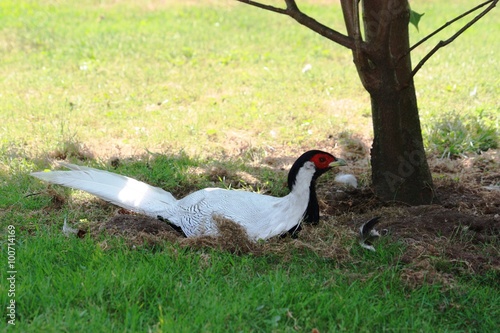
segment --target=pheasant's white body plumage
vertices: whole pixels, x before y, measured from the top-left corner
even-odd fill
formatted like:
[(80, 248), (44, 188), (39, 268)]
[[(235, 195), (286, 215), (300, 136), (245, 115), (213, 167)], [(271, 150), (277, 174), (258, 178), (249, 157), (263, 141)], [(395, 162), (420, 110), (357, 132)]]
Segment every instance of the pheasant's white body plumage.
[(252, 192), (214, 188), (209, 188), (197, 191), (179, 200), (175, 199), (169, 192), (128, 177), (105, 171), (69, 164), (61, 164), (72, 170), (68, 171), (34, 172), (32, 175), (45, 181), (85, 191), (121, 207), (139, 213), (153, 217), (160, 217), (181, 228), (187, 237), (218, 234), (214, 217), (220, 216), (233, 221), (244, 228), (251, 239), (266, 239), (284, 233), (299, 224), (307, 208), (309, 197), (309, 187), (315, 171), (314, 162), (305, 162), (298, 172), (296, 179), (296, 184), (288, 195), (284, 197), (274, 197)]
[(346, 165), (344, 160), (336, 158), (332, 155), (318, 150), (311, 150), (300, 156), (290, 169), (288, 181), (290, 192), (287, 196), (277, 197), (244, 191), (209, 188), (197, 191), (179, 200), (168, 192), (128, 177), (101, 170), (69, 164), (61, 164), (72, 170), (68, 171), (34, 172), (33, 176), (51, 183), (57, 184), (85, 191), (121, 207), (142, 214), (167, 220), (174, 225), (180, 227), (187, 237), (207, 235), (216, 235), (218, 231), (215, 219), (219, 217), (228, 219), (242, 226), (252, 240), (265, 239), (282, 234), (300, 225), (302, 219), (306, 214), (313, 223), (319, 219), (319, 208), (314, 187), (315, 179), (334, 166)]
[(297, 178), (297, 185), (289, 195), (280, 198), (251, 192), (213, 188), (204, 189), (193, 193), (175, 202), (167, 208), (161, 216), (176, 225), (181, 227), (187, 237), (203, 235), (212, 235), (218, 233), (213, 216), (220, 216), (235, 222), (244, 228), (251, 239), (266, 239), (283, 233), (300, 223), (307, 207), (309, 195), (309, 184), (315, 171), (313, 163), (309, 163), (306, 167), (301, 169)]

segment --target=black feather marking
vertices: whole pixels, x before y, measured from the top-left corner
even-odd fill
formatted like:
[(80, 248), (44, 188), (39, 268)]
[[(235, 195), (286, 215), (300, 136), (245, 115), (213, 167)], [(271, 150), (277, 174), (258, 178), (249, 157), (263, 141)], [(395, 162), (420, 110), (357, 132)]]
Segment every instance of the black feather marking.
[(168, 224), (169, 225), (176, 231), (183, 234), (186, 238), (187, 237), (183, 231), (182, 228), (170, 222), (166, 219), (160, 215), (157, 215), (157, 219)]
[(380, 217), (374, 217), (363, 225), (360, 229), (360, 234), (362, 239), (366, 239), (370, 237), (371, 231), (379, 221), (380, 219)]

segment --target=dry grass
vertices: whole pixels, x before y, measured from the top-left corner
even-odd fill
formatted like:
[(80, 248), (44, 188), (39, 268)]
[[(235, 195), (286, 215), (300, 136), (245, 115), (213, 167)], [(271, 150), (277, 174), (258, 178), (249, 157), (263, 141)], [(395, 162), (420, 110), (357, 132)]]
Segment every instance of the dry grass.
[(219, 231), (219, 236), (203, 236), (191, 238), (187, 238), (168, 224), (149, 217), (124, 214), (114, 216), (106, 222), (94, 225), (89, 229), (92, 236), (97, 236), (104, 233), (125, 239), (130, 246), (154, 246), (167, 242), (194, 249), (200, 249), (209, 248), (228, 252), (239, 255), (254, 255), (258, 256), (272, 254), (282, 256), (284, 260), (293, 253), (297, 251), (306, 251), (315, 252), (318, 256), (328, 259), (332, 259), (342, 263), (350, 257), (349, 251), (356, 234), (348, 230), (345, 226), (335, 227), (330, 224), (325, 223), (322, 227), (304, 226), (300, 234), (300, 239), (293, 239), (289, 237), (276, 237), (270, 240), (255, 242), (249, 239), (244, 229), (230, 220), (219, 217), (215, 217)]

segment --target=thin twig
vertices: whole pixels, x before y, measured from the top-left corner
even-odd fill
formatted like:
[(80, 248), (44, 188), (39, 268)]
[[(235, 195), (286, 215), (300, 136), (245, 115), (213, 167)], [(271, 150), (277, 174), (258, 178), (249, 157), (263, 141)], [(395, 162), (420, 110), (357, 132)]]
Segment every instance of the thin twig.
[(36, 196), (45, 193), (43, 192), (32, 192), (34, 193), (29, 193), (24, 196), (24, 198), (27, 198), (32, 196)]
[(260, 3), (255, 1), (249, 0), (236, 0), (243, 3), (244, 3), (263, 9), (274, 12), (287, 15), (287, 10), (282, 8), (272, 6)]
[(497, 0), (489, 0), (477, 6), (462, 14), (450, 21), (445, 23), (445, 24), (424, 38), (409, 48), (408, 52), (402, 56), (400, 57), (402, 58), (404, 57), (413, 50), (438, 33), (450, 25), (464, 17), (484, 6), (491, 2), (495, 1)]
[(459, 36), (495, 7), (499, 0), (489, 0), (479, 5), (449, 22), (448, 22), (443, 26), (430, 35), (426, 37), (426, 38), (410, 48), (409, 52), (434, 35), (448, 26), (459, 19), (484, 6), (487, 4), (491, 3), (489, 7), (479, 14), (449, 38), (443, 41), (441, 41), (425, 56), (421, 60), (415, 67), (412, 72), (412, 76), (413, 78), (416, 74), (429, 58), (430, 58), (441, 48), (449, 44), (455, 40)]

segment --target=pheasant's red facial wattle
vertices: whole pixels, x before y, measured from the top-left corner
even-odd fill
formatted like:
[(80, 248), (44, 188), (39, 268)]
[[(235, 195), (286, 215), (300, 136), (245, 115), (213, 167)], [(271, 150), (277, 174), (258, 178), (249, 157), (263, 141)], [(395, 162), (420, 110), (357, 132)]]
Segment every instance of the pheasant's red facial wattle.
[(325, 153), (318, 153), (313, 156), (310, 161), (314, 163), (317, 169), (327, 169), (329, 168), (331, 163), (337, 160), (336, 159), (335, 157), (329, 154)]

